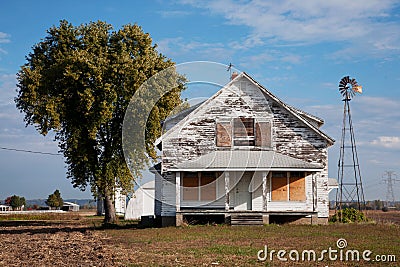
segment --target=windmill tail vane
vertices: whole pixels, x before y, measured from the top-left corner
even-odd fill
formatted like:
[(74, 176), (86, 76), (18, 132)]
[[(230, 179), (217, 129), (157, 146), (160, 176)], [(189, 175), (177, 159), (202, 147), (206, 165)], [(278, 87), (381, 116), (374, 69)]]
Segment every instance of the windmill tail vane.
[(362, 92), (362, 86), (360, 85), (356, 85), (358, 86), (353, 87), (353, 90), (356, 92), (361, 94)]

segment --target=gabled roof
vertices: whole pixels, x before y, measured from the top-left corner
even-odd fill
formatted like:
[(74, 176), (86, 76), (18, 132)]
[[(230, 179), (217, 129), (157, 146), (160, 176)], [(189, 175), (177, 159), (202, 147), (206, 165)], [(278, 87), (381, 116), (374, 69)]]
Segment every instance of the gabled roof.
[(320, 127), (324, 124), (324, 120), (323, 119), (309, 113), (295, 107), (288, 105), (291, 108), (301, 116), (312, 123), (316, 123), (318, 127)]
[(298, 113), (299, 112), (301, 111), (303, 113), (302, 115), (310, 117), (312, 116), (313, 120), (320, 120), (323, 124), (323, 120), (319, 119), (318, 117), (314, 116), (302, 111), (287, 104), (274, 95), (264, 87), (256, 81), (246, 73), (244, 72), (243, 72), (237, 76), (233, 81), (243, 76), (247, 78), (255, 84), (261, 90), (271, 98), (279, 104), (297, 118), (308, 126), (314, 131), (328, 141), (328, 143), (332, 145), (335, 141), (335, 140), (323, 132), (317, 127), (311, 123)]
[(179, 121), (171, 128), (159, 138), (156, 141), (156, 145), (160, 144), (161, 140), (169, 135), (173, 131), (175, 127), (178, 127), (186, 121), (191, 114), (195, 114), (204, 107), (211, 101), (217, 97), (221, 93), (224, 88), (227, 88), (233, 84), (237, 80), (243, 77), (245, 77), (256, 86), (265, 94), (285, 109), (291, 114), (301, 121), (311, 129), (315, 132), (322, 137), (331, 145), (336, 141), (320, 130), (319, 128), (324, 122), (323, 120), (317, 117), (285, 103), (256, 81), (250, 76), (246, 73), (242, 72), (207, 100), (193, 107), (183, 111), (175, 115), (174, 114), (174, 118), (186, 114), (186, 116)]
[(279, 171), (290, 171), (288, 170), (297, 171), (317, 171), (325, 168), (320, 164), (309, 163), (274, 151), (259, 151), (237, 150), (232, 151), (215, 151), (197, 158), (197, 159), (185, 161), (170, 169), (167, 171), (199, 171), (203, 170), (208, 171), (236, 171), (249, 170), (268, 171), (272, 170)]
[(79, 208), (79, 205), (75, 203), (69, 202), (63, 202), (63, 206), (78, 206)]

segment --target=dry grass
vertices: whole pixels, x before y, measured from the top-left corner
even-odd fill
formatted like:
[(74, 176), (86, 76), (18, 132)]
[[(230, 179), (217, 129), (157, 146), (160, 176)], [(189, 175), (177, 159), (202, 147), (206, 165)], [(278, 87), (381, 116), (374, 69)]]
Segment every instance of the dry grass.
[[(275, 256), (275, 261), (257, 262), (257, 252), (267, 244), (269, 250), (297, 250), (312, 249), (319, 252), (330, 247), (336, 249), (336, 241), (340, 238), (345, 238), (348, 243), (348, 249), (371, 250), (375, 254), (392, 254), (400, 258), (400, 227), (396, 225), (357, 224), (345, 225), (334, 224), (325, 226), (293, 225), (270, 225), (262, 227), (199, 226), (193, 226), (178, 228), (173, 227), (153, 229), (111, 230), (105, 230), (104, 232), (116, 246), (131, 252), (130, 257), (127, 262), (134, 266), (142, 266), (146, 265), (155, 266), (161, 265), (200, 266), (244, 266), (249, 265), (290, 266), (297, 265), (310, 266), (310, 262), (291, 262), (283, 263), (278, 261)], [(364, 262), (354, 262), (346, 264), (340, 261), (334, 262), (326, 261), (322, 263), (332, 266), (354, 266), (371, 265)], [(375, 266), (382, 266), (377, 262)], [(394, 264), (385, 266), (398, 266)]]
[(348, 245), (346, 249), (371, 250), (373, 254), (396, 255), (397, 262), (383, 264), (387, 266), (399, 266), (400, 256), (400, 225), (392, 223), (346, 224), (332, 224), (323, 226), (297, 225), (269, 225), (261, 227), (233, 227), (222, 225), (138, 229), (137, 224), (122, 223), (121, 227), (113, 229), (104, 229), (100, 227), (101, 217), (84, 217), (74, 220), (66, 218), (44, 221), (27, 220), (21, 221), (4, 221), (0, 222), (0, 259), (0, 266), (45, 266), (49, 264), (56, 266), (371, 266), (383, 266), (380, 262), (343, 262), (337, 261), (311, 262), (280, 262), (275, 256), (273, 261), (258, 262), (256, 253), (267, 245), (269, 250), (299, 250), (312, 249), (319, 252), (330, 247), (336, 249), (336, 241), (340, 238), (346, 238)]
[(0, 221), (54, 221), (76, 220), (82, 220), (82, 216), (78, 213), (24, 213), (17, 213), (15, 214), (0, 214)]

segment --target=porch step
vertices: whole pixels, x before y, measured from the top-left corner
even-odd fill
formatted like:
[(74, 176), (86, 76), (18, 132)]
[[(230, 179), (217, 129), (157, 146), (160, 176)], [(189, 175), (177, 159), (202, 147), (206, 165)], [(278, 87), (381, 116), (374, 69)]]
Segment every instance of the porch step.
[(263, 219), (262, 215), (258, 214), (232, 214), (230, 217), (230, 223), (232, 226), (247, 225), (263, 225)]

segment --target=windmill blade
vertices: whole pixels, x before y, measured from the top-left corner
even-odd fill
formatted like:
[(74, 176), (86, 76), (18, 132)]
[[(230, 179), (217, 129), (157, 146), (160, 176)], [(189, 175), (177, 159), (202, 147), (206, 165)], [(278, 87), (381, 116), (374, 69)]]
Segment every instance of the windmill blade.
[(347, 83), (348, 85), (347, 79), (350, 77), (346, 76), (342, 78), (339, 83), (339, 90), (341, 94), (341, 95), (346, 96), (346, 93), (348, 89)]
[(342, 78), (339, 83), (339, 91), (345, 98), (346, 99), (350, 99), (355, 96), (356, 93), (361, 91), (360, 87), (357, 82), (354, 78), (350, 78), (349, 76), (346, 76)]

